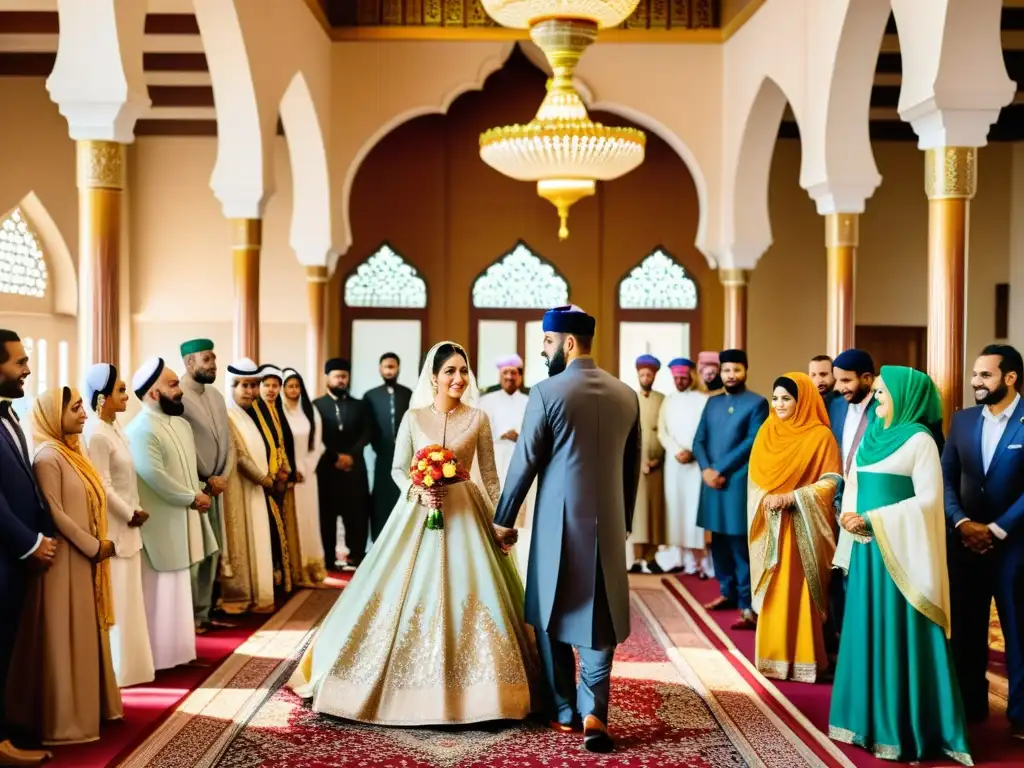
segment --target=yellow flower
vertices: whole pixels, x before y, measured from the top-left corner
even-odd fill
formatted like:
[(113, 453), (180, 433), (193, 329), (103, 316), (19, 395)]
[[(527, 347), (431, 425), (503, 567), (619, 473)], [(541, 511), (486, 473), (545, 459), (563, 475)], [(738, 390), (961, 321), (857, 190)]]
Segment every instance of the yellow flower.
[(429, 459), (433, 462), (438, 462), (442, 461), (444, 457), (443, 453), (438, 452), (434, 452), (429, 455)]
[(425, 460), (420, 460), (417, 466), (419, 471), (424, 471), (426, 470), (428, 466), (428, 462)]
[(423, 478), (423, 483), (425, 487), (430, 488), (434, 483), (432, 476), (428, 475)]
[(456, 475), (456, 468), (455, 464), (451, 463), (447, 463), (443, 465), (442, 470), (443, 477), (450, 479)]

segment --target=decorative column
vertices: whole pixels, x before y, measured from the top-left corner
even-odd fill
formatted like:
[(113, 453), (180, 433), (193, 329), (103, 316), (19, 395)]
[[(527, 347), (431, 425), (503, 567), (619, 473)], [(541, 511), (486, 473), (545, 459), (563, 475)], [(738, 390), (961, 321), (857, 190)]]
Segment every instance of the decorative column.
[(855, 264), (859, 233), (859, 213), (830, 213), (825, 216), (825, 240), (827, 255), (827, 354), (833, 358), (843, 351), (854, 347), (855, 328), (854, 311)]
[(259, 327), (259, 269), (262, 229), (262, 219), (231, 218), (234, 285), (234, 319), (233, 330), (235, 359), (245, 356), (260, 364)]
[(962, 407), (965, 351), (965, 295), (970, 201), (977, 192), (977, 149), (973, 147), (955, 147), (947, 146), (925, 150), (925, 190), (929, 200), (928, 254), (928, 310), (927, 367), (942, 396), (944, 430), (948, 430), (951, 414)]
[(729, 268), (719, 268), (719, 277), (724, 289), (724, 349), (746, 349), (747, 337), (747, 297), (748, 271), (743, 269)]
[(77, 141), (77, 183), (79, 191), (79, 239), (80, 259), (87, 277), (89, 303), (85, 321), (90, 324), (91, 361), (119, 365), (119, 284), (118, 269), (120, 256), (122, 201), (125, 179), (125, 146), (119, 142), (99, 140)]
[(307, 388), (316, 394), (320, 394), (323, 387), (323, 376), (326, 318), (326, 292), (329, 278), (326, 266), (306, 266), (309, 323), (307, 331)]

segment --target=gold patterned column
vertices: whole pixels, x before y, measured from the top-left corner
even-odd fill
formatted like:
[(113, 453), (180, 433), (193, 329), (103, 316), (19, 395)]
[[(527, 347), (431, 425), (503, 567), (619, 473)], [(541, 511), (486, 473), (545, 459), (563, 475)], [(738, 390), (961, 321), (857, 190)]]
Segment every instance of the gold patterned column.
[(827, 354), (833, 358), (843, 351), (854, 347), (855, 322), (854, 313), (855, 262), (859, 233), (859, 214), (835, 213), (825, 215), (825, 240), (827, 255)]
[(261, 219), (231, 219), (235, 309), (234, 316), (234, 358), (247, 357), (256, 362), (260, 363), (259, 328), (259, 275), (262, 223)]
[(323, 387), (323, 376), (326, 318), (326, 292), (329, 278), (327, 268), (322, 266), (306, 266), (309, 323), (307, 333), (307, 351), (308, 371), (306, 379), (307, 387), (316, 394), (320, 394)]
[(90, 324), (91, 363), (104, 362), (119, 366), (119, 288), (118, 269), (120, 253), (122, 204), (125, 181), (125, 145), (116, 142), (84, 140), (77, 142), (77, 183), (79, 191), (79, 240), (80, 260), (87, 278), (87, 305), (80, 308), (79, 317)]
[(724, 287), (724, 349), (746, 349), (747, 337), (747, 296), (748, 270), (729, 268), (719, 268), (720, 281)]
[(948, 430), (951, 414), (962, 407), (965, 351), (965, 295), (968, 246), (969, 205), (977, 190), (977, 149), (972, 147), (941, 147), (927, 150), (925, 158), (925, 190), (929, 200), (927, 369), (940, 391), (943, 403), (944, 429)]

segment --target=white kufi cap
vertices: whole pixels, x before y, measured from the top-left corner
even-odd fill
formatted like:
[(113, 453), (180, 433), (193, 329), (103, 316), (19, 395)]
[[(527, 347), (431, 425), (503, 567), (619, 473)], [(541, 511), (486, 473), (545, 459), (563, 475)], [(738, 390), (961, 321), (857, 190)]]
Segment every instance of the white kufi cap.
[(132, 390), (140, 400), (144, 398), (159, 378), (165, 367), (165, 362), (163, 358), (157, 357), (152, 357), (145, 361), (135, 373), (132, 378)]

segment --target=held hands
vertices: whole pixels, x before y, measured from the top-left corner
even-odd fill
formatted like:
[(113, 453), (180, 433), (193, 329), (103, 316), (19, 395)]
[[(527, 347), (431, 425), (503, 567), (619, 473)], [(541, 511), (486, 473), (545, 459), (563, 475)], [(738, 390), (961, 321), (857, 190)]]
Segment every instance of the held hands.
[(857, 535), (870, 535), (866, 523), (862, 516), (853, 512), (844, 512), (840, 518), (840, 525), (850, 533)]
[(141, 527), (149, 518), (149, 514), (142, 510), (136, 510), (133, 515), (132, 519), (128, 522), (128, 527)]
[(213, 476), (208, 479), (206, 491), (209, 495), (215, 497), (220, 495), (227, 489), (227, 482), (226, 478), (218, 476)]
[(968, 549), (977, 554), (985, 554), (992, 550), (994, 546), (994, 538), (992, 532), (986, 525), (972, 521), (966, 521), (955, 529), (959, 534), (963, 543)]
[(517, 430), (511, 429), (501, 435), (500, 439), (516, 442), (519, 436)]
[(295, 474), (295, 482), (298, 483), (303, 483), (304, 481), (304, 475), (300, 472), (296, 471)]
[(212, 498), (203, 492), (196, 493), (196, 495), (191, 507), (201, 512), (206, 512), (212, 504)]
[(795, 496), (791, 493), (777, 495), (771, 494), (767, 495), (763, 500), (763, 504), (766, 510), (771, 511), (783, 511), (795, 507)]
[(93, 559), (93, 562), (99, 563), (112, 557), (115, 555), (115, 550), (114, 543), (109, 540), (101, 540), (99, 549)]
[(720, 489), (724, 487), (726, 481), (725, 477), (716, 470), (709, 468), (702, 471), (702, 476), (706, 485), (713, 489)]
[(28, 559), (33, 566), (40, 570), (45, 571), (49, 569), (53, 564), (58, 548), (58, 542), (55, 538), (44, 537), (36, 549)]
[(339, 454), (335, 462), (335, 468), (347, 472), (353, 468), (354, 462), (353, 458), (349, 455), (345, 454)]
[(507, 528), (494, 524), (492, 525), (495, 541), (503, 553), (507, 555), (518, 540), (518, 530), (514, 528)]
[(683, 449), (678, 452), (675, 456), (675, 458), (678, 463), (685, 464), (693, 463), (695, 460), (695, 456), (691, 450)]

